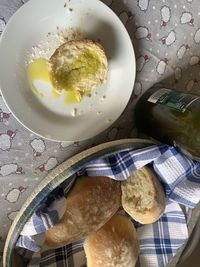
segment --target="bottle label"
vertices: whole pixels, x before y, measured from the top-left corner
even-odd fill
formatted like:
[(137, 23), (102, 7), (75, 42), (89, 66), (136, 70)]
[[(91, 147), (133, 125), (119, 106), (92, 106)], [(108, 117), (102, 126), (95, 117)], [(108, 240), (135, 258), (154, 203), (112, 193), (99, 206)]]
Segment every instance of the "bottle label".
[(187, 94), (180, 92), (174, 91), (170, 89), (162, 88), (154, 93), (149, 97), (147, 101), (156, 104), (161, 104), (173, 109), (183, 112), (185, 112), (185, 111), (189, 105), (195, 101), (200, 98), (200, 97), (195, 96), (193, 95)]

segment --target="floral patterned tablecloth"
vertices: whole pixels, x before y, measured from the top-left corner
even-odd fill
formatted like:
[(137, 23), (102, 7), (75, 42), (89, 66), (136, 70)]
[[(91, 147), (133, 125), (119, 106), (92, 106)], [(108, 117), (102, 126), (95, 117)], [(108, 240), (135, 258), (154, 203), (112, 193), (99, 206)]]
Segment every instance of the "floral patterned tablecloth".
[[(146, 90), (156, 83), (161, 82), (169, 88), (175, 88), (183, 90), (190, 91), (200, 94), (200, 7), (198, 0), (179, 0), (175, 1), (169, 0), (104, 0), (119, 16), (125, 25), (132, 39), (136, 55), (137, 65), (137, 73), (135, 87), (130, 101), (125, 111), (119, 119), (107, 130), (98, 136), (92, 139), (78, 143), (58, 143), (45, 140), (31, 133), (18, 123), (10, 113), (0, 95), (0, 206), (1, 213), (0, 218), (0, 231), (1, 249), (12, 221), (21, 206), (33, 190), (51, 169), (72, 155), (82, 150), (87, 147), (100, 143), (117, 139), (131, 137), (137, 137), (137, 130), (135, 129), (133, 112), (135, 104), (139, 96)], [(27, 1), (24, 0), (0, 0), (0, 33), (1, 33), (12, 14), (22, 5)]]

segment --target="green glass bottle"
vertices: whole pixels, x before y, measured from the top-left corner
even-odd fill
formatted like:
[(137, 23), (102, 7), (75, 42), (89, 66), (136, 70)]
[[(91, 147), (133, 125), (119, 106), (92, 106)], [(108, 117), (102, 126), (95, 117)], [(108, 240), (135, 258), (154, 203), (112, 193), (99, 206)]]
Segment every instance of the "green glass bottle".
[(135, 119), (137, 128), (146, 134), (159, 141), (170, 145), (174, 145), (181, 149), (185, 153), (193, 158), (200, 159), (200, 97), (196, 95), (191, 94), (174, 90), (175, 89), (158, 88), (154, 87), (146, 91), (139, 100), (135, 109)]

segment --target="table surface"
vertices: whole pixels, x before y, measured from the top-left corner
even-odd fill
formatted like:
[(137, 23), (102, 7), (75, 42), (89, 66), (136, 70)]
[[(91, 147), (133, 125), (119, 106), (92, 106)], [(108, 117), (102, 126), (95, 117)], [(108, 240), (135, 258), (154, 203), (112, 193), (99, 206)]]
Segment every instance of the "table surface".
[[(199, 95), (200, 75), (200, 51), (199, 47), (200, 39), (200, 6), (198, 0), (181, 0), (177, 1), (163, 0), (158, 1), (156, 0), (104, 0), (119, 16), (125, 25), (132, 39), (136, 55), (137, 63), (137, 72), (136, 81), (132, 97), (123, 115), (107, 130), (98, 136), (89, 140), (78, 143), (62, 143), (47, 141), (31, 133), (20, 125), (9, 112), (0, 95), (0, 180), (1, 184), (0, 195), (0, 208), (1, 212), (0, 221), (0, 232), (1, 248), (10, 226), (16, 213), (33, 190), (52, 168), (74, 154), (82, 150), (87, 147), (104, 142), (122, 138), (133, 137), (137, 137), (137, 130), (135, 129), (133, 112), (135, 104), (139, 96), (146, 90), (155, 84), (161, 82), (166, 88), (174, 88), (194, 92)], [(0, 0), (0, 34), (6, 23), (12, 15), (27, 0)]]

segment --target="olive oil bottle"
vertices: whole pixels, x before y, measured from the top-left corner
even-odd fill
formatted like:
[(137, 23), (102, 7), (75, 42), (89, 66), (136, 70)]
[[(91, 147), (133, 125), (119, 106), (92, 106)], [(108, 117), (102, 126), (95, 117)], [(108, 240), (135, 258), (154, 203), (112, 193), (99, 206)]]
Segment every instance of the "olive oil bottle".
[(177, 146), (180, 150), (193, 158), (200, 159), (200, 97), (196, 95), (191, 94), (174, 90), (175, 89), (157, 88), (151, 88), (144, 93), (137, 103), (135, 110), (135, 119), (137, 128), (146, 134), (159, 141), (167, 144)]

